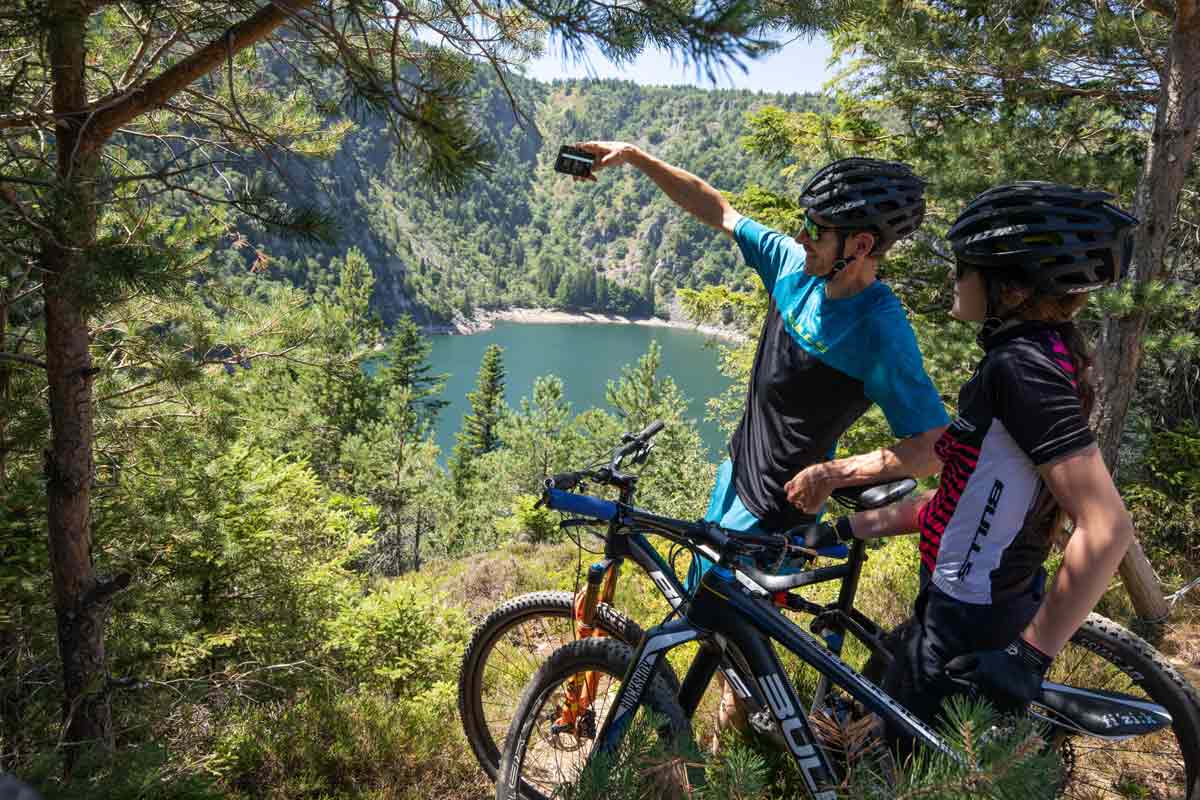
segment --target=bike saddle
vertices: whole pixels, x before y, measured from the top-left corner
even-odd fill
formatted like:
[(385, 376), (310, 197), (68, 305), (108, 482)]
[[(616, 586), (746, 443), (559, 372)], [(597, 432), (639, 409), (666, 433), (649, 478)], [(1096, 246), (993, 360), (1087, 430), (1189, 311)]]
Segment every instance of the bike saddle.
[(918, 482), (911, 478), (905, 478), (873, 485), (867, 485), (838, 488), (832, 492), (832, 497), (841, 504), (857, 511), (879, 508), (898, 501), (915, 490)]
[[(1034, 715), (1041, 716), (1056, 725), (1083, 732), (1088, 735), (1111, 739), (1121, 739), (1148, 734), (1172, 724), (1172, 718), (1165, 708), (1156, 704), (1101, 690), (1086, 690), (1045, 681), (1041, 699), (1035, 702)], [(1038, 704), (1049, 713), (1039, 714)]]

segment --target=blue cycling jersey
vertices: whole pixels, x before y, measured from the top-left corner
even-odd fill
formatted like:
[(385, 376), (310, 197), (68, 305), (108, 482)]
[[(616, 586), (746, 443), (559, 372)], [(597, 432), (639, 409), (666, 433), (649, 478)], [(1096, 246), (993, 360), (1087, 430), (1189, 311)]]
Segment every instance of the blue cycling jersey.
[(734, 488), (747, 509), (769, 528), (787, 528), (807, 518), (787, 502), (784, 486), (800, 469), (833, 456), (838, 438), (874, 403), (880, 406), (894, 434), (902, 439), (949, 423), (941, 398), (925, 372), (915, 336), (902, 305), (889, 287), (878, 281), (852, 297), (834, 300), (825, 296), (826, 280), (805, 274), (805, 251), (795, 240), (745, 217), (736, 224), (734, 236), (747, 263), (759, 274), (771, 297), (751, 376), (743, 417), (730, 443)]

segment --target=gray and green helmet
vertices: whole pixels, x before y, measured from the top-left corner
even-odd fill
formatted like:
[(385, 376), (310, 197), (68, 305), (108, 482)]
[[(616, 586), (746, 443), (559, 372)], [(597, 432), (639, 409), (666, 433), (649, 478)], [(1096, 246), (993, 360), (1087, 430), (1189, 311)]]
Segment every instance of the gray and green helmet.
[(801, 191), (800, 204), (805, 207), (807, 215), (819, 225), (842, 230), (868, 230), (876, 232), (879, 238), (875, 250), (879, 251), (914, 233), (923, 221), (926, 207), (924, 191), (927, 182), (902, 163), (868, 158), (854, 157), (839, 160), (826, 165), (811, 177)]

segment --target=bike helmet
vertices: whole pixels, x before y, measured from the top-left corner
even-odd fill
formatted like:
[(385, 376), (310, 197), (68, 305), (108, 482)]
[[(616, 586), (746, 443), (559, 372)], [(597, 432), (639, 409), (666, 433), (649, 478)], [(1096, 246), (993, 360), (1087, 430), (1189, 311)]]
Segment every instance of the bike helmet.
[(1114, 197), (1106, 192), (1038, 181), (1024, 181), (992, 188), (975, 197), (961, 213), (946, 235), (958, 260), (982, 271), (1033, 287), (1036, 294), (1063, 295), (1090, 291), (1122, 278), (1132, 258), (1133, 231), (1139, 220), (1107, 202)]
[(926, 182), (903, 163), (856, 157), (839, 160), (824, 167), (812, 176), (801, 191), (800, 203), (815, 223), (835, 229), (863, 229), (876, 231), (880, 237), (875, 248), (876, 252), (913, 233), (923, 221), (926, 205), (923, 195)]

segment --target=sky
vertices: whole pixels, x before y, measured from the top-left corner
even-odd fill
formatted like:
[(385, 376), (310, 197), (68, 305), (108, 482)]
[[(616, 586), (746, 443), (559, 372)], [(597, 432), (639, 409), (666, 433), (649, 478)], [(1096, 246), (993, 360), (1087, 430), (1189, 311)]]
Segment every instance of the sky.
[(632, 63), (622, 66), (614, 65), (592, 48), (589, 57), (590, 64), (563, 62), (560, 49), (552, 42), (544, 56), (527, 65), (526, 75), (539, 80), (591, 77), (628, 79), (641, 84), (685, 84), (708, 88), (736, 88), (777, 92), (819, 92), (831, 75), (826, 63), (830, 54), (830, 44), (820, 36), (811, 40), (799, 39), (788, 41), (771, 56), (746, 63), (747, 73), (735, 68), (719, 77), (715, 86), (706, 77), (698, 76), (694, 67), (684, 67), (678, 59), (660, 50), (648, 50)]

